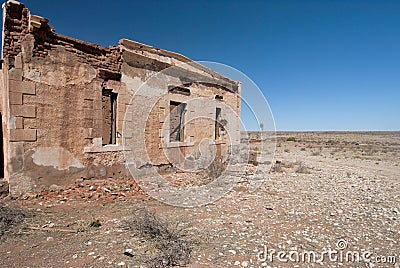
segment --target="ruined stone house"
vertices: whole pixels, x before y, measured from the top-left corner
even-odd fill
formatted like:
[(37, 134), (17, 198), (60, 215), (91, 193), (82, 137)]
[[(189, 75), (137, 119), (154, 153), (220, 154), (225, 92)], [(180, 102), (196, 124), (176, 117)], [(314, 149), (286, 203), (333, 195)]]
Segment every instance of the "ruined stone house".
[(146, 173), (146, 167), (156, 167), (160, 172), (181, 168), (204, 170), (207, 164), (196, 160), (207, 159), (207, 151), (212, 152), (213, 161), (227, 158), (240, 141), (240, 83), (232, 81), (209, 69), (181, 55), (121, 38), (118, 45), (107, 48), (78, 40), (56, 33), (45, 18), (33, 15), (23, 4), (16, 1), (7, 1), (3, 6), (2, 61), (0, 76), (2, 131), (2, 148), (1, 175), (9, 182), (11, 194), (18, 194), (39, 191), (52, 185), (63, 186), (73, 183), (77, 178), (116, 178), (132, 176), (127, 167), (127, 161), (140, 173)]

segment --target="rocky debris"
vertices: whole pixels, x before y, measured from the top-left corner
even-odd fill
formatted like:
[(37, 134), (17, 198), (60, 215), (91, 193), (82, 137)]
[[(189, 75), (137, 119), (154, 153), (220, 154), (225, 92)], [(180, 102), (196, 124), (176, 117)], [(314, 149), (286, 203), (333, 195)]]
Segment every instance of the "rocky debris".
[(74, 186), (66, 188), (49, 189), (38, 194), (20, 196), (20, 199), (44, 200), (37, 203), (46, 207), (63, 204), (70, 201), (83, 200), (89, 202), (103, 202), (124, 201), (141, 194), (142, 192), (137, 184), (133, 179), (121, 180), (89, 180), (77, 179)]

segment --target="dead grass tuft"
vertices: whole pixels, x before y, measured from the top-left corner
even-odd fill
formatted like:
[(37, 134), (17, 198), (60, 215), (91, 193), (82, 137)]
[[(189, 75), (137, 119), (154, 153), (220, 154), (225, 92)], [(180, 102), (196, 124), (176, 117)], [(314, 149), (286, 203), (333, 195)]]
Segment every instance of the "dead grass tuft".
[(223, 161), (219, 159), (212, 162), (206, 170), (206, 175), (210, 180), (211, 181), (219, 177), (225, 170), (227, 165), (227, 161), (223, 162)]
[(269, 172), (274, 173), (279, 173), (283, 172), (282, 164), (278, 163), (280, 164), (276, 164), (271, 167), (271, 171)]
[(16, 231), (16, 227), (20, 225), (23, 221), (26, 216), (20, 209), (6, 207), (0, 204), (0, 239), (2, 239), (11, 234), (15, 233)]
[(313, 156), (320, 156), (321, 152), (320, 154), (320, 151), (314, 151), (310, 154)]
[(134, 211), (133, 218), (126, 222), (126, 227), (135, 234), (150, 242), (154, 248), (154, 252), (148, 257), (143, 258), (143, 262), (145, 266), (153, 268), (159, 268), (183, 266), (189, 263), (191, 257), (192, 251), (197, 243), (190, 238), (188, 230), (180, 226), (179, 223), (173, 223), (161, 218), (154, 213), (143, 208)]
[(310, 174), (311, 172), (310, 170), (304, 163), (300, 162), (296, 162), (297, 167), (298, 166), (295, 172), (297, 173)]

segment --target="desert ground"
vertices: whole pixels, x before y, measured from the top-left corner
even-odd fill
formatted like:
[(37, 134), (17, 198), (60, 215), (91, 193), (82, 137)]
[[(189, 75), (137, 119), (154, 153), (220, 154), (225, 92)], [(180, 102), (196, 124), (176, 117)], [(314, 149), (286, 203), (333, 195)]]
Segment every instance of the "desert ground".
[[(400, 267), (400, 132), (299, 132), (277, 133), (277, 147), (271, 170), (263, 170), (264, 183), (257, 191), (248, 192), (248, 176), (242, 172), (240, 182), (225, 196), (212, 204), (193, 208), (173, 207), (154, 200), (139, 189), (133, 180), (78, 180), (71, 187), (63, 189), (54, 188), (40, 194), (17, 197), (5, 197), (1, 198), (0, 233), (0, 267), (167, 267), (172, 265), (190, 267)], [(321, 255), (329, 250), (335, 254), (321, 260)], [(313, 260), (311, 252), (318, 256)]]

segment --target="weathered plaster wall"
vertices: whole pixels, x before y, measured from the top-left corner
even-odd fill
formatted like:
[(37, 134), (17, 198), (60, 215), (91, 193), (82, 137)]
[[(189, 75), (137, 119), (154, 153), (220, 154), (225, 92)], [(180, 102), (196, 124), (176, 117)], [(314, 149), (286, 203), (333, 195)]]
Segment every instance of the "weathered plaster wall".
[[(128, 158), (132, 159), (138, 175), (143, 171), (143, 167), (157, 166), (162, 169), (172, 162), (176, 166), (183, 169), (206, 168), (210, 163), (209, 159), (218, 153), (220, 157), (219, 162), (227, 154), (231, 146), (240, 144), (240, 124), (239, 120), (240, 112), (240, 84), (236, 84), (205, 69), (192, 64), (182, 56), (171, 58), (166, 54), (160, 55), (153, 51), (144, 47), (138, 50), (136, 44), (124, 39), (121, 43), (123, 61), (121, 69), (122, 76), (121, 81), (134, 96), (128, 108), (124, 133), (127, 146), (135, 150)], [(184, 141), (177, 143), (169, 143), (169, 125), (170, 101), (186, 103)], [(215, 117), (216, 107), (221, 107), (222, 112), (221, 116), (227, 121), (226, 129), (231, 136), (226, 135), (215, 141)], [(173, 86), (181, 86), (190, 91), (190, 95), (175, 93), (168, 91)], [(191, 162), (201, 157), (206, 158), (203, 162), (199, 161), (194, 167)], [(223, 97), (219, 101), (216, 96)], [(144, 61), (143, 54), (147, 57)]]
[(127, 176), (121, 152), (107, 152), (85, 153), (84, 147), (93, 147), (93, 138), (101, 137), (101, 127), (102, 109), (101, 105), (102, 89), (108, 86), (117, 92), (120, 86), (119, 77), (120, 55), (118, 47), (105, 48), (56, 34), (48, 24), (46, 19), (34, 16), (21, 4), (16, 2), (6, 2), (3, 7), (4, 17), (3, 73), (6, 78), (3, 84), (6, 89), (3, 95), (6, 103), (3, 109), (7, 144), (6, 165), (12, 194), (35, 191), (51, 185), (66, 185), (81, 177), (89, 178), (94, 177), (101, 178), (123, 176)]
[[(214, 141), (214, 121), (198, 117), (215, 118), (215, 108), (222, 106), (222, 116), (228, 122), (226, 127), (231, 134), (230, 140), (236, 145), (240, 142), (240, 127), (238, 119), (233, 114), (240, 114), (240, 85), (178, 54), (157, 49), (127, 40), (121, 40), (118, 46), (106, 48), (57, 34), (44, 18), (32, 15), (20, 2), (8, 1), (3, 6), (3, 60), (1, 86), (4, 143), (5, 147), (5, 176), (9, 181), (12, 195), (35, 191), (54, 185), (61, 186), (70, 184), (78, 178), (114, 178), (131, 176), (125, 166), (126, 161), (134, 163), (137, 168), (147, 165), (161, 167), (170, 165), (173, 158), (194, 159), (199, 158), (202, 146), (213, 154), (218, 153), (222, 158), (229, 150), (228, 136), (222, 136), (220, 140)], [(168, 125), (169, 104), (170, 100), (188, 102), (184, 142), (173, 146), (166, 141)], [(117, 94), (116, 123), (116, 143), (107, 146), (102, 138), (111, 123), (104, 124), (104, 115), (103, 88)], [(168, 92), (171, 86), (182, 85), (190, 91), (190, 96)], [(156, 79), (151, 77), (163, 70), (168, 70)], [(201, 144), (205, 138), (214, 143)], [(223, 101), (214, 99), (216, 95), (223, 97)], [(196, 98), (200, 98), (201, 102), (190, 102)]]

